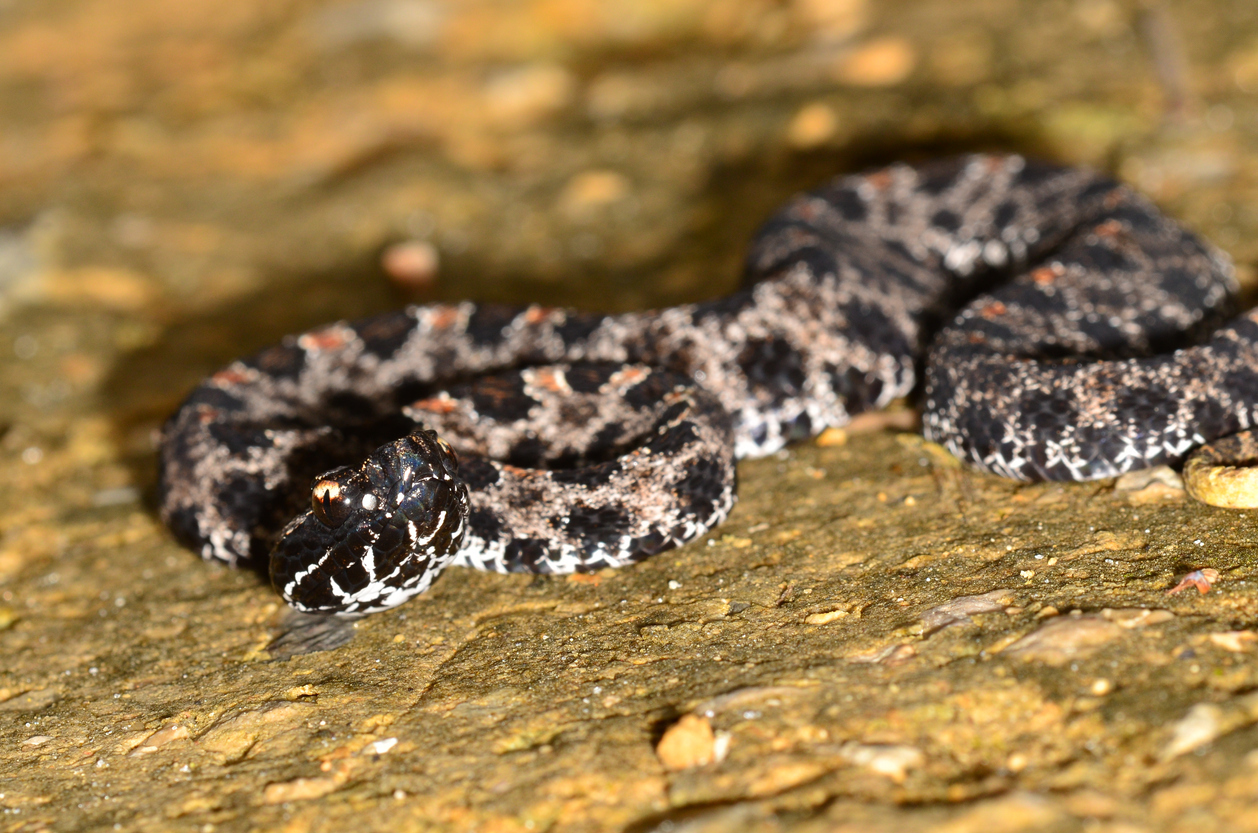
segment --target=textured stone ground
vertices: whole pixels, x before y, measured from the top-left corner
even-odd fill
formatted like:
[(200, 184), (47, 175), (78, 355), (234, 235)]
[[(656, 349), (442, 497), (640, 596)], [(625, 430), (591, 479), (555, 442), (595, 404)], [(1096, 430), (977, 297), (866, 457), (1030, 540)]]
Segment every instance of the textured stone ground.
[(620, 309), (713, 296), (733, 285), (744, 240), (786, 194), (837, 171), (973, 148), (1015, 150), (1112, 169), (1233, 253), (1250, 285), (1258, 262), (1258, 9), (1248, 0), (1137, 5), (1108, 0), (682, 1), (130, 0), (0, 1), (0, 734), (0, 830), (476, 830), (1258, 831), (1258, 515), (1207, 508), (1184, 497), (1172, 480), (1025, 487), (966, 471), (906, 429), (906, 414), (740, 467), (742, 503), (712, 538), (616, 574), (536, 579), (453, 571), (413, 604), (359, 622), (336, 651), (267, 648), (280, 632), (313, 633), (287, 616), (260, 577), (205, 566), (170, 540), (152, 514), (153, 431), (200, 375), (291, 330), (424, 298), (526, 300)]

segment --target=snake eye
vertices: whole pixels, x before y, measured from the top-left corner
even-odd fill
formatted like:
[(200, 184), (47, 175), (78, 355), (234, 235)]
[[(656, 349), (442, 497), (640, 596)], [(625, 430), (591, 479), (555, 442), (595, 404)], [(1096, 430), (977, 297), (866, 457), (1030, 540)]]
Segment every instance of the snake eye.
[(319, 521), (331, 528), (339, 527), (348, 517), (350, 509), (337, 481), (329, 479), (323, 479), (316, 482), (312, 489), (311, 497), (312, 511)]

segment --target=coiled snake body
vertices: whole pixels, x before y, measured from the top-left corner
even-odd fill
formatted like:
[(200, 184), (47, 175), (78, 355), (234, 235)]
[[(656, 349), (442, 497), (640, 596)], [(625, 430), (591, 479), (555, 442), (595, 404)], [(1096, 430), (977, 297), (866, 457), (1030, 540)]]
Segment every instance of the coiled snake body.
[[(1236, 285), (1228, 259), (1158, 213), (1144, 197), (1095, 173), (1029, 162), (1017, 156), (972, 156), (919, 167), (904, 165), (840, 179), (791, 201), (765, 224), (750, 246), (744, 290), (714, 301), (637, 313), (602, 315), (533, 306), (428, 305), (308, 332), (228, 366), (197, 387), (164, 428), (160, 487), (163, 518), (177, 536), (208, 558), (234, 564), (268, 558), (276, 589), (298, 609), (353, 616), (390, 607), (421, 591), (451, 562), (489, 570), (558, 573), (622, 565), (688, 541), (723, 520), (734, 501), (734, 459), (772, 452), (913, 391), (925, 355), (924, 433), (976, 467), (1018, 479), (1085, 480), (1181, 459), (1192, 447), (1258, 422), (1258, 317), (1253, 312), (1216, 330), (1230, 310)], [(1204, 344), (1167, 353), (1166, 348), (1212, 333)], [(957, 314), (955, 304), (980, 292)]]

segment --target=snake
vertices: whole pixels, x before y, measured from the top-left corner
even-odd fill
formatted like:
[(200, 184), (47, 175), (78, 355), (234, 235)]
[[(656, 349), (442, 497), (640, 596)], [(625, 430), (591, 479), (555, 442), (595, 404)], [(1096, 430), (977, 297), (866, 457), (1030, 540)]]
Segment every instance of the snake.
[(209, 560), (266, 570), (279, 594), (299, 611), (352, 618), (393, 607), (422, 592), (449, 564), (502, 572), (560, 574), (623, 566), (698, 538), (725, 519), (735, 502), (736, 460), (765, 455), (913, 394), (921, 405), (924, 436), (978, 469), (1017, 480), (1092, 480), (1158, 464), (1177, 465), (1197, 446), (1258, 423), (1258, 312), (1236, 316), (1236, 274), (1227, 256), (1159, 212), (1147, 197), (1101, 173), (1003, 154), (978, 154), (841, 176), (793, 198), (764, 222), (749, 244), (742, 286), (724, 297), (652, 310), (605, 314), (552, 307), (459, 303), (418, 304), (358, 321), (340, 321), (300, 334), (220, 369), (195, 388), (162, 429), (159, 468), (160, 515), (177, 538)]

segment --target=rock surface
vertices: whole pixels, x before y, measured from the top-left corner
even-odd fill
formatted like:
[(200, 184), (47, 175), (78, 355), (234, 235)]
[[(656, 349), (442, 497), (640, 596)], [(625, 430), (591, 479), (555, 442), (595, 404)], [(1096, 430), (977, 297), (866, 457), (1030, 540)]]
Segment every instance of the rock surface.
[[(1258, 830), (1257, 516), (1192, 503), (1169, 476), (1151, 485), (1017, 485), (964, 470), (893, 418), (741, 466), (741, 504), (711, 538), (620, 572), (552, 579), (450, 572), (425, 597), (347, 628), (319, 629), (288, 615), (259, 576), (206, 566), (171, 540), (153, 515), (154, 429), (201, 375), (290, 331), (415, 300), (469, 297), (621, 309), (713, 296), (731, 288), (748, 234), (783, 197), (836, 171), (975, 148), (1021, 151), (1113, 170), (1232, 253), (1250, 286), (1258, 257), (1258, 9), (1250, 0), (1048, 0), (780, 0), (576, 0), (506, 3), (483, 0), (132, 0), (0, 2), (0, 632), (0, 830), (292, 830), (1227, 831)], [(1186, 574), (1196, 589), (1168, 596)]]

